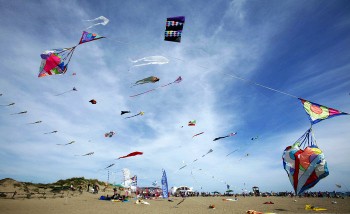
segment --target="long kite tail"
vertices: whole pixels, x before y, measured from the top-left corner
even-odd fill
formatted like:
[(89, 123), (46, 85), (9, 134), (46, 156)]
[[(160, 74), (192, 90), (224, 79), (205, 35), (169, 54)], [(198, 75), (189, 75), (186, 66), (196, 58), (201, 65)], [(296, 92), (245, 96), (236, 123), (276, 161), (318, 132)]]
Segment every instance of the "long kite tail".
[(141, 114), (142, 113), (138, 113), (138, 114), (131, 116), (123, 118), (125, 119), (135, 117)]
[(143, 94), (148, 93), (152, 91), (154, 91), (158, 88), (154, 88), (154, 89), (149, 90), (141, 93), (130, 96), (131, 97), (135, 97)]

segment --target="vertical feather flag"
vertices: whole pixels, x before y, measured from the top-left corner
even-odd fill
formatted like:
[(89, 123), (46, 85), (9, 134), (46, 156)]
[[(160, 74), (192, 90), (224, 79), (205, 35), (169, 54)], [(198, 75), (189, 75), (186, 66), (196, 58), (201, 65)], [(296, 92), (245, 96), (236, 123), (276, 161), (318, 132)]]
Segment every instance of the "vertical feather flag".
[(162, 181), (162, 194), (163, 198), (168, 198), (168, 185), (166, 173), (164, 169), (163, 168), (163, 173), (161, 183)]
[(307, 114), (308, 114), (310, 121), (312, 125), (317, 123), (323, 120), (328, 119), (335, 116), (344, 115), (349, 115), (348, 113), (342, 112), (338, 110), (324, 106), (323, 106), (319, 104), (308, 101), (301, 98), (298, 99), (301, 100), (301, 101)]

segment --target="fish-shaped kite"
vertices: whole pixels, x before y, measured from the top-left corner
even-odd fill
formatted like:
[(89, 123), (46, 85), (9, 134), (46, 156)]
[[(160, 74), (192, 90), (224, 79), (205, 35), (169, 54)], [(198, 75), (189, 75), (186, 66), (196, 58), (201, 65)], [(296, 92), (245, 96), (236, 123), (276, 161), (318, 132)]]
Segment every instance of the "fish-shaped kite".
[(218, 137), (213, 140), (214, 141), (225, 138), (233, 136), (237, 134), (237, 132), (233, 133), (231, 133), (228, 135), (222, 137)]
[(119, 157), (118, 159), (126, 158), (134, 156), (141, 155), (144, 153), (142, 152), (135, 151), (135, 152), (130, 153), (127, 155)]
[(139, 85), (142, 84), (151, 83), (155, 83), (159, 81), (160, 80), (159, 78), (154, 76), (152, 76), (136, 81), (133, 86)]
[(174, 83), (180, 83), (182, 81), (182, 77), (180, 76), (174, 81), (169, 83), (158, 87), (144, 92), (130, 96), (131, 97), (135, 97), (143, 94), (148, 93), (152, 91), (154, 91), (160, 88), (163, 88), (170, 85)]

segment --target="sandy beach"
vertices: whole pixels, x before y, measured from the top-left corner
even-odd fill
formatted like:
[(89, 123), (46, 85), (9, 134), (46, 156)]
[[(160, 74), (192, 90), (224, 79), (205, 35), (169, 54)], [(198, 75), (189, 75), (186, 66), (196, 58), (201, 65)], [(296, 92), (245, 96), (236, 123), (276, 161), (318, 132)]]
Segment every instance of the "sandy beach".
[[(162, 199), (145, 200), (151, 205), (136, 204), (134, 198), (127, 202), (115, 202), (102, 200), (98, 200), (101, 195), (112, 194), (111, 190), (97, 194), (85, 192), (81, 194), (77, 192), (67, 191), (62, 195), (53, 197), (48, 195), (45, 199), (41, 196), (37, 196), (30, 198), (18, 198), (12, 199), (7, 197), (0, 199), (0, 214), (26, 214), (30, 213), (41, 214), (46, 214), (50, 213), (55, 214), (69, 213), (74, 214), (99, 213), (99, 214), (122, 213), (246, 213), (247, 210), (253, 210), (265, 213), (350, 213), (350, 198), (343, 199), (325, 198), (301, 198), (279, 197), (238, 197), (238, 201), (225, 201), (222, 199), (232, 198), (234, 197), (189, 197), (184, 200), (185, 201), (177, 206), (175, 205), (183, 199), (172, 197), (173, 202)], [(305, 210), (305, 204), (310, 204), (316, 207), (326, 208), (328, 211), (321, 211)], [(210, 209), (208, 205), (215, 204), (215, 209)], [(275, 204), (265, 204), (263, 203), (272, 201)], [(336, 204), (331, 202), (336, 200)]]

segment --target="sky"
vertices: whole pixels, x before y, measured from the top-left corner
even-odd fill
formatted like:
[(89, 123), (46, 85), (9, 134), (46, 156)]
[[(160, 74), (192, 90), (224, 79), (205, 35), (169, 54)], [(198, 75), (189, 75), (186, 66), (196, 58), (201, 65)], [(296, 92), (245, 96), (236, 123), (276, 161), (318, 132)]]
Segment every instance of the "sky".
[[(350, 112), (350, 2), (341, 0), (281, 1), (276, 0), (250, 1), (211, 1), (205, 4), (201, 0), (106, 1), (26, 1), (22, 0), (10, 1), (0, 0), (2, 17), (0, 21), (0, 68), (1, 72), (0, 85), (0, 152), (0, 178), (7, 178), (38, 183), (47, 183), (73, 177), (95, 178), (112, 183), (121, 183), (123, 179), (122, 169), (129, 169), (132, 175), (138, 175), (138, 186), (151, 186), (154, 181), (161, 183), (162, 169), (166, 170), (169, 187), (187, 185), (200, 192), (225, 191), (228, 183), (234, 192), (251, 191), (252, 186), (258, 186), (261, 191), (294, 191), (282, 163), (282, 155), (285, 148), (293, 144), (310, 126), (310, 122), (297, 96), (345, 112)], [(314, 191), (348, 191), (350, 178), (349, 158), (350, 116), (338, 116), (313, 125), (313, 131), (319, 147), (324, 153), (330, 174), (310, 190)], [(76, 48), (65, 74), (37, 78), (41, 61), (40, 54), (49, 49), (73, 47), (78, 43), (84, 30), (106, 37), (102, 39), (80, 45)], [(163, 41), (166, 17), (186, 16), (181, 43)], [(131, 61), (150, 56), (164, 56), (170, 63), (159, 65), (135, 66)], [(136, 81), (151, 76), (157, 76), (161, 81), (131, 87)], [(109, 24), (86, 28), (98, 22), (86, 21), (102, 16), (109, 18)], [(179, 82), (136, 97), (131, 96), (175, 81), (180, 75), (183, 80)], [(117, 158), (134, 151), (141, 151), (143, 155), (117, 160)], [(212, 139), (237, 132), (235, 136), (216, 141)], [(112, 130), (117, 134), (107, 139), (104, 134)], [(142, 111), (145, 115), (125, 119)], [(186, 125), (196, 119), (196, 127)], [(97, 100), (96, 106), (90, 103), (91, 98)], [(76, 142), (65, 146), (56, 144), (66, 144), (72, 141)], [(121, 111), (132, 111), (122, 116)], [(195, 137), (191, 136), (201, 132), (205, 133)], [(95, 152), (89, 156), (81, 156), (90, 152)], [(27, 114), (15, 114), (24, 110)], [(36, 124), (28, 124), (36, 121), (43, 121)], [(339, 189), (334, 184), (339, 184), (343, 187)], [(214, 150), (202, 158), (210, 149)], [(58, 133), (43, 134), (54, 131)], [(114, 163), (112, 167), (104, 169)]]

